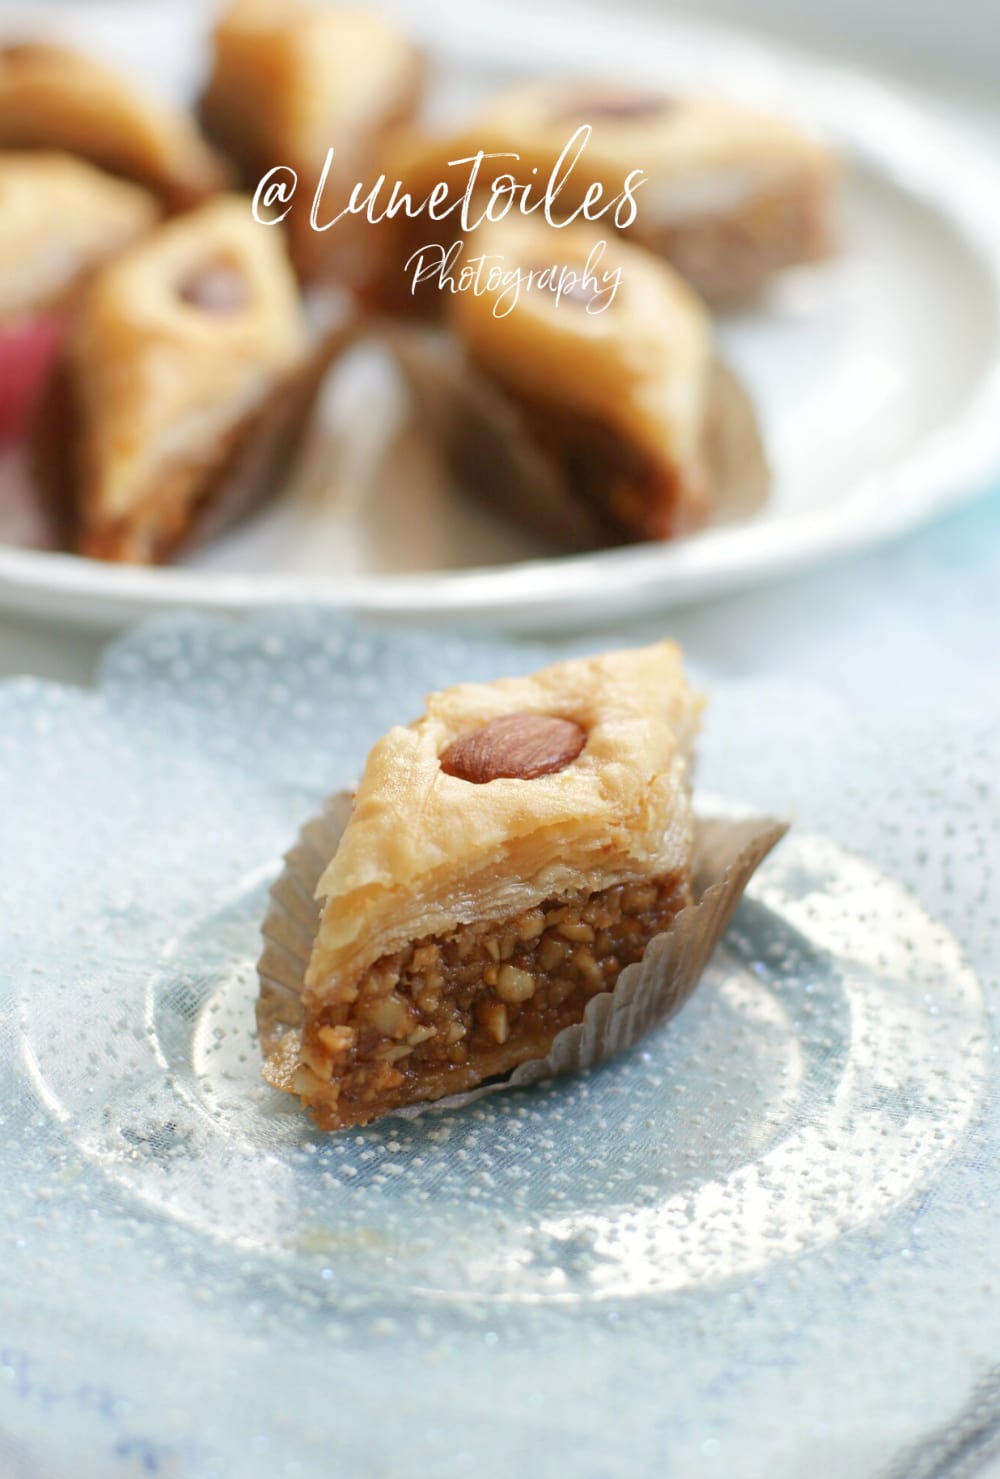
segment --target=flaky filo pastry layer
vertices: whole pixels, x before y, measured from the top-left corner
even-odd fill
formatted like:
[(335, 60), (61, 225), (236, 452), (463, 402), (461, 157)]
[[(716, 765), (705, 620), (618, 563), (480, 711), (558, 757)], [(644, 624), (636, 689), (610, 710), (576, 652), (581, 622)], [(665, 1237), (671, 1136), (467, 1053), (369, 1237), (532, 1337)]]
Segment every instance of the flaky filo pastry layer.
[[(689, 866), (693, 827), (689, 792), (691, 756), (702, 703), (685, 680), (679, 648), (667, 641), (651, 647), (560, 663), (527, 677), (458, 685), (428, 697), (426, 715), (410, 726), (391, 729), (368, 756), (344, 838), (317, 886), (324, 907), (306, 982), (305, 1013), (349, 996), (356, 978), (376, 960), (418, 937), (445, 934), (466, 922), (508, 919), (550, 898), (600, 891), (634, 878), (682, 873)], [(580, 755), (563, 770), (533, 779), (499, 778), (481, 786), (444, 772), (438, 759), (452, 741), (494, 720), (517, 712), (571, 719), (587, 733)]]

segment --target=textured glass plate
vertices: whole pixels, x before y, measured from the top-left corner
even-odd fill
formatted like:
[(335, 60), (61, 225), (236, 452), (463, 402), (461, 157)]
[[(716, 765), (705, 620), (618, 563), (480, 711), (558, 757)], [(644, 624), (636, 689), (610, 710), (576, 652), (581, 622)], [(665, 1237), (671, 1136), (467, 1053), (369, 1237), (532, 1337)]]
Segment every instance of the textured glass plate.
[[(345, 376), (333, 421), (352, 428), (350, 452), (318, 435), (280, 501), (174, 569), (143, 570), (0, 546), (0, 605), (116, 625), (157, 608), (195, 605), (237, 611), (301, 599), (323, 600), (366, 612), (485, 622), (536, 631), (665, 607), (741, 586), (897, 535), (987, 485), (1000, 460), (1000, 177), (995, 162), (928, 98), (909, 98), (870, 77), (735, 34), (649, 14), (622, 22), (617, 10), (508, 0), (494, 17), (460, 0), (396, 1), (401, 20), (427, 45), (436, 64), (435, 97), (442, 110), (464, 108), (475, 95), (526, 73), (622, 74), (657, 87), (717, 90), (799, 119), (828, 137), (845, 159), (842, 253), (828, 265), (786, 276), (765, 306), (720, 322), (721, 349), (749, 386), (760, 411), (775, 475), (774, 496), (758, 518), (671, 543), (547, 561), (530, 538), (457, 497), (436, 460), (413, 434), (395, 440), (401, 417), (398, 394), (370, 361)], [(42, 27), (107, 51), (153, 87), (191, 90), (203, 65), (207, 7), (166, 3), (61, 5), (8, 6), (12, 30)]]
[[(343, 1293), (488, 1302), (582, 1301), (673, 1290), (749, 1272), (863, 1224), (921, 1186), (953, 1147), (980, 1092), (984, 1051), (979, 990), (952, 940), (893, 883), (826, 840), (810, 836), (791, 839), (752, 890), (681, 1026), (657, 1032), (637, 1051), (595, 1073), (474, 1108), (332, 1136), (312, 1132), (297, 1105), (263, 1085), (253, 1023), (260, 922), (267, 904), (263, 878), (202, 912), (161, 950), (155, 970), (140, 958), (96, 994), (55, 973), (23, 1006), (20, 1049), (41, 1099), (64, 1125), (73, 1144), (140, 1203), (241, 1250), (277, 1259), (305, 1280), (324, 1270)], [(98, 951), (86, 965), (103, 973), (107, 958)]]
[[(819, 1473), (866, 1476), (962, 1403), (996, 1323), (983, 1291), (998, 1260), (989, 1207), (995, 1188), (994, 1099), (984, 1098), (990, 1051), (982, 986), (939, 913), (979, 948), (997, 850), (996, 747), (974, 734), (961, 756), (911, 743), (931, 764), (924, 778), (906, 777), (900, 752), (877, 752), (827, 697), (778, 685), (714, 683), (704, 750), (704, 782), (745, 804), (801, 813), (792, 833), (761, 869), (693, 1000), (668, 1027), (593, 1074), (336, 1136), (319, 1135), (293, 1102), (262, 1083), (252, 1025), (258, 926), (281, 852), (320, 797), (352, 776), (375, 734), (419, 711), (422, 693), (449, 680), (529, 669), (547, 654), (537, 647), (366, 632), (337, 617), (287, 612), (244, 625), (186, 617), (162, 621), (113, 648), (96, 695), (24, 681), (0, 688), (0, 1084), (0, 1474), (49, 1478), (155, 1473), (173, 1476), (544, 1474), (760, 1473), (798, 1479), (806, 1452)], [(835, 1424), (839, 1435), (833, 1467), (813, 1463)], [(894, 1362), (906, 1359), (912, 1376), (902, 1411)], [(795, 1379), (800, 1401), (788, 1413), (785, 1382)]]

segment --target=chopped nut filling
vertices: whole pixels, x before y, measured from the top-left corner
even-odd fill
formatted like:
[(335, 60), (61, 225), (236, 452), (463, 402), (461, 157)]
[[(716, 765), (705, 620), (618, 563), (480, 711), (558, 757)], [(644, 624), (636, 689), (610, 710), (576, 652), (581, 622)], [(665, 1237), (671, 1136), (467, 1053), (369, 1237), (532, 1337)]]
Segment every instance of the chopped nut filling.
[(667, 927), (691, 898), (688, 876), (675, 874), (631, 882), (573, 900), (551, 900), (509, 921), (462, 925), (449, 935), (422, 939), (376, 962), (358, 982), (354, 1001), (326, 1008), (305, 1030), (302, 1095), (317, 1108), (317, 1120), (323, 1128), (363, 1124), (389, 1109), (418, 1100), (434, 1099), (510, 1070), (519, 1063), (545, 1054), (558, 1031), (582, 1018), (589, 998), (613, 987), (622, 968), (640, 959), (649, 940)]

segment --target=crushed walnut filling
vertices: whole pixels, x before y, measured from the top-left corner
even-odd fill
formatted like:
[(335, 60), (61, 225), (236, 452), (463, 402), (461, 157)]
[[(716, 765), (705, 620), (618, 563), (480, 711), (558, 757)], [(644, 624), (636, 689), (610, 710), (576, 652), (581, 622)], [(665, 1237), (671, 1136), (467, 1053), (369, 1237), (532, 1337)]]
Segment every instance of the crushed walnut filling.
[(612, 988), (622, 968), (640, 959), (647, 943), (691, 900), (686, 873), (667, 877), (630, 882), (574, 900), (551, 900), (509, 921), (466, 924), (447, 936), (423, 938), (376, 962), (358, 983), (356, 1000), (327, 1008), (305, 1028), (304, 1057), (312, 1084), (307, 1097), (321, 1109), (320, 1121), (330, 1127), (362, 1124), (391, 1108), (418, 1100), (437, 1098), (506, 1071), (528, 1059), (544, 1055), (557, 1032), (582, 1019), (587, 1002), (595, 994)]

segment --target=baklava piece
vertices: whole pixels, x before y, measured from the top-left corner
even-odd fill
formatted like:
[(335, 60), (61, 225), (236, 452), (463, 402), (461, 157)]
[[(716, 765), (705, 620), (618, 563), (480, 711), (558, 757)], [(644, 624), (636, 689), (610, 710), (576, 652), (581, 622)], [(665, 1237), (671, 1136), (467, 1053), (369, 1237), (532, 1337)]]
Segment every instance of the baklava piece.
[(0, 147), (61, 150), (87, 160), (111, 173), (142, 184), (159, 196), (170, 210), (189, 208), (224, 187), (227, 172), (185, 113), (147, 96), (111, 66), (65, 47), (44, 42), (24, 42), (0, 47)]
[(740, 303), (753, 298), (777, 271), (827, 256), (831, 244), (830, 211), (833, 170), (829, 152), (787, 123), (722, 100), (703, 97), (680, 98), (623, 84), (527, 83), (497, 98), (474, 122), (471, 131), (521, 154), (520, 170), (554, 163), (574, 130), (587, 123), (594, 130), (571, 180), (565, 208), (576, 208), (591, 177), (603, 181), (613, 197), (630, 171), (640, 168), (647, 180), (636, 192), (637, 214), (628, 234), (666, 257), (706, 299), (718, 304)]
[[(193, 212), (173, 219), (95, 274), (81, 300), (40, 414), (35, 439), (40, 472), (51, 502), (62, 511), (69, 543), (77, 552), (100, 558), (145, 563), (167, 559), (213, 509), (242, 450), (270, 423), (282, 423), (308, 361), (306, 331), (295, 280), (279, 234), (256, 225), (244, 198), (223, 196)], [(270, 472), (269, 458), (259, 452), (257, 473)]]
[(0, 240), (0, 322), (7, 323), (26, 314), (61, 309), (88, 270), (124, 249), (151, 229), (159, 213), (154, 197), (140, 187), (115, 179), (84, 162), (59, 153), (5, 152), (0, 153), (0, 213), (4, 222)]
[[(495, 409), (457, 419), (450, 441), (459, 481), (561, 546), (583, 548), (676, 537), (704, 526), (724, 494), (717, 461), (719, 376), (708, 313), (686, 284), (662, 261), (614, 237), (606, 244), (597, 229), (577, 226), (555, 229), (521, 217), (511, 217), (476, 232), (476, 252), (502, 264), (502, 280), (448, 296), (449, 324)], [(762, 466), (755, 424), (743, 413), (744, 463)], [(530, 448), (536, 475), (524, 477), (513, 464), (515, 448), (525, 466), (524, 448)], [(482, 439), (493, 425), (494, 455), (483, 455)]]
[(289, 233), (293, 259), (303, 279), (334, 277), (355, 280), (372, 246), (372, 228), (363, 218), (348, 215), (325, 231), (313, 229), (310, 216), (330, 147), (335, 151), (316, 214), (319, 226), (343, 209), (353, 186), (369, 176), (387, 131), (413, 118), (423, 90), (423, 62), (415, 47), (385, 20), (371, 13), (327, 7), (310, 0), (234, 0), (216, 26), (213, 68), (202, 102), (202, 117), (210, 136), (240, 165), (249, 189), (276, 165), (293, 169), (298, 177), (295, 198), (285, 223)]
[(86, 163), (61, 154), (0, 152), (0, 213), (4, 222), (0, 240), (0, 440), (20, 437), (28, 422), (64, 332), (65, 316), (90, 271), (150, 230), (159, 211), (153, 198), (141, 188), (110, 177)]
[[(400, 137), (386, 172), (398, 172), (416, 198), (423, 198), (437, 180), (454, 175), (447, 162), (487, 151), (477, 178), (484, 207), (489, 186), (503, 174), (531, 187), (537, 199), (576, 130), (589, 123), (592, 132), (575, 164), (565, 163), (559, 173), (560, 189), (551, 209), (564, 218), (580, 210), (592, 184), (604, 187), (598, 209), (616, 200), (633, 171), (645, 177), (634, 189), (635, 217), (621, 216), (625, 235), (665, 258), (716, 308), (750, 303), (783, 269), (820, 260), (831, 254), (835, 166), (829, 151), (788, 123), (720, 99), (672, 96), (625, 84), (532, 81), (498, 94), (462, 131), (445, 138)], [(387, 229), (398, 238), (384, 253), (388, 274), (369, 288), (372, 299), (392, 307), (435, 311), (428, 294), (411, 296), (402, 265), (421, 243), (434, 238), (425, 221), (399, 218)], [(615, 230), (614, 204), (599, 223), (604, 231)]]
[(678, 648), (668, 644), (563, 663), (526, 678), (456, 686), (429, 697), (425, 716), (407, 728), (394, 728), (376, 744), (368, 759), (339, 848), (317, 885), (322, 913), (304, 986), (301, 1029), (281, 1024), (262, 999), (259, 1021), (268, 1081), (301, 1097), (324, 1129), (363, 1124), (399, 1106), (443, 1097), (545, 1055), (560, 1030), (581, 1020), (592, 996), (613, 988), (618, 976), (691, 900), (692, 819), (689, 770), (700, 705), (686, 684)]

